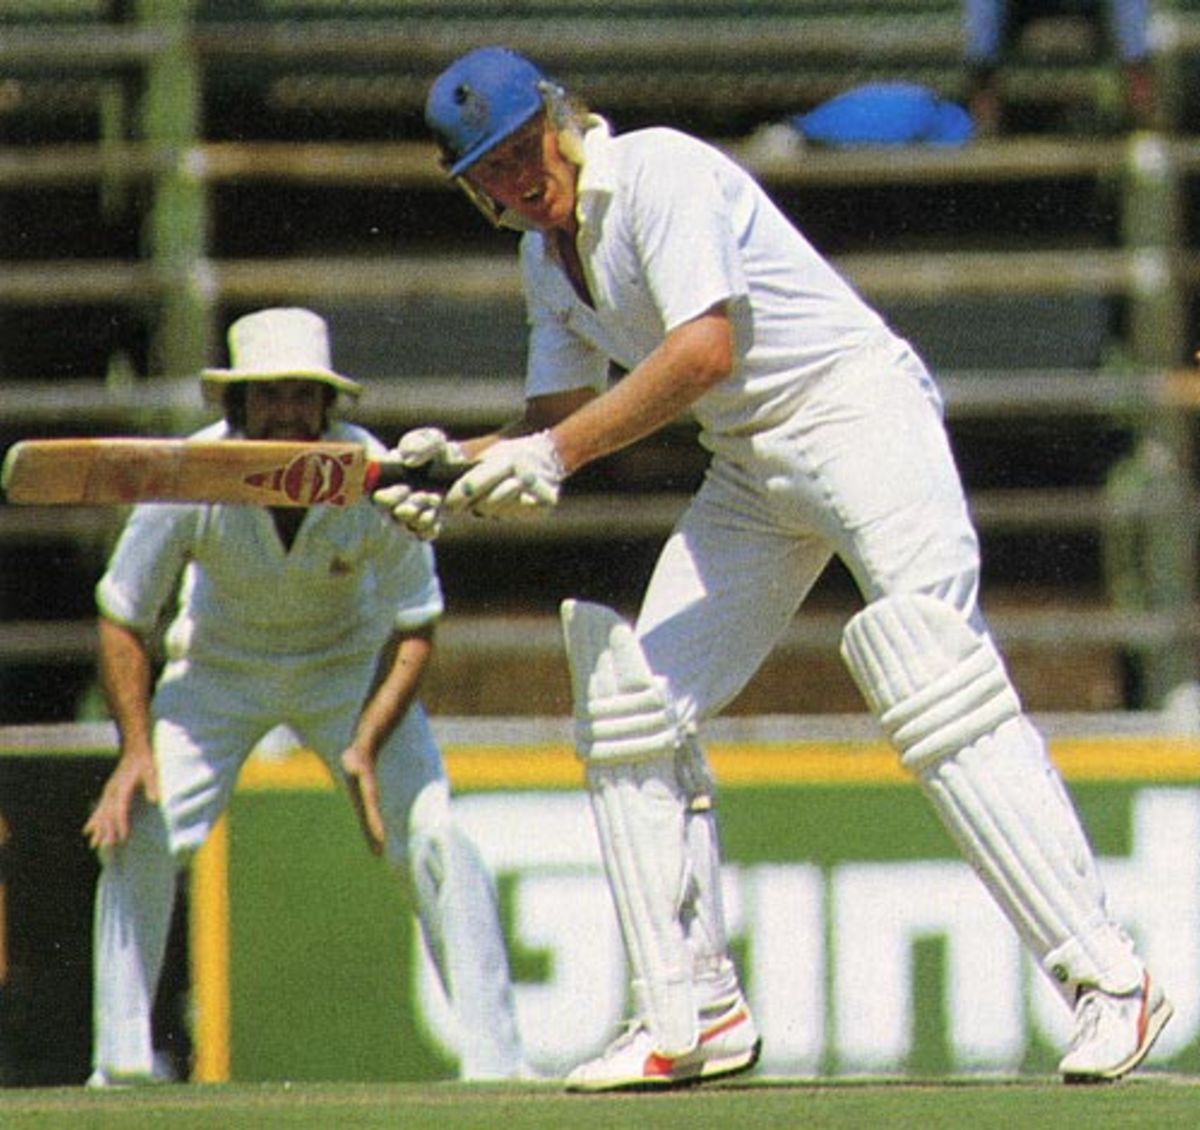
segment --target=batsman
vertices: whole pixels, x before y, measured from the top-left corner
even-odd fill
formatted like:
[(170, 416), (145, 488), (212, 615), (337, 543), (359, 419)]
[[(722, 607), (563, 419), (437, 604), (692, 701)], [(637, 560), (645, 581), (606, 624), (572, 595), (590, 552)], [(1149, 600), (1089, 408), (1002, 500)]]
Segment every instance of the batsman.
[[(95, 905), (93, 1086), (150, 1083), (162, 1074), (152, 1041), (151, 1013), (163, 961), (178, 871), (187, 865), (227, 806), (242, 765), (266, 732), (284, 723), (319, 756), (357, 807), (368, 845), (409, 882), (423, 935), (452, 1008), (459, 1035), (459, 1074), (468, 1079), (514, 1077), (525, 1067), (492, 878), (454, 817), (443, 762), (418, 696), (444, 602), (429, 546), (403, 534), (370, 504), (269, 509), (250, 505), (142, 504), (133, 510), (97, 588), (101, 679), (120, 736), (120, 757), (83, 832), (102, 858)], [(357, 396), (361, 386), (332, 368), (326, 323), (309, 309), (271, 308), (244, 316), (229, 328), (231, 368), (204, 370), (201, 385), (226, 417), (197, 435), (208, 440), (330, 440), (360, 444), (377, 457), (385, 448), (370, 432), (334, 417), (339, 395)], [(160, 617), (172, 605), (161, 674), (153, 681), (151, 641)]]
[(478, 462), (445, 493), (392, 488), (397, 520), (428, 536), (450, 512), (510, 518), (552, 507), (568, 475), (692, 412), (711, 460), (704, 480), (664, 545), (634, 625), (603, 606), (566, 601), (563, 616), (575, 701), (577, 741), (632, 975), (635, 1021), (602, 1055), (574, 1069), (566, 1085), (580, 1091), (667, 1087), (743, 1072), (757, 1061), (760, 1039), (729, 952), (721, 903), (714, 789), (698, 737), (699, 727), (738, 695), (783, 633), (833, 555), (845, 562), (865, 601), (844, 630), (843, 659), (898, 754), (1074, 1015), (1074, 1035), (1059, 1067), (1066, 1081), (1114, 1080), (1140, 1064), (1173, 1010), (1107, 906), (1092, 850), (1040, 735), (1025, 713), (979, 608), (980, 550), (945, 432), (938, 389), (920, 358), (835, 271), (742, 168), (706, 144), (669, 128), (647, 128), (620, 135), (519, 53), (487, 46), (458, 57), (431, 86), (425, 110), (448, 172), (491, 221), (522, 231), (519, 254), (529, 325), (525, 414), (499, 434), (463, 441), (421, 439), (425, 459)]

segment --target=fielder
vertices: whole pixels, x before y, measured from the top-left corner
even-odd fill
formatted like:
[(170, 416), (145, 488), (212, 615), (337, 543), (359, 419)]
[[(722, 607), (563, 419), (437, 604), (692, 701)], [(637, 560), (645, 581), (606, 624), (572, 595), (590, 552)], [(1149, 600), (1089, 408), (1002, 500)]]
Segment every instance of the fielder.
[[(411, 882), (422, 932), (458, 1021), (462, 1079), (513, 1077), (522, 1072), (523, 1055), (491, 877), (453, 817), (444, 767), (417, 694), (444, 603), (429, 547), (403, 535), (371, 505), (270, 511), (250, 506), (151, 504), (134, 509), (98, 587), (101, 680), (120, 735), (120, 757), (83, 832), (101, 857), (94, 933), (94, 1085), (147, 1082), (158, 1072), (151, 1040), (151, 1009), (160, 975), (178, 871), (199, 849), (228, 803), (239, 771), (259, 739), (277, 724), (287, 724), (352, 793), (370, 848)], [(355, 441), (382, 455), (383, 445), (362, 428), (329, 419), (338, 394), (358, 395), (360, 385), (332, 369), (325, 322), (307, 309), (267, 309), (237, 320), (228, 331), (232, 368), (203, 371), (205, 395), (224, 404), (225, 419), (199, 433), (199, 437)], [(166, 639), (166, 664), (151, 696), (151, 663), (147, 640), (170, 599), (178, 598)]]
[[(834, 553), (851, 569), (867, 605), (844, 630), (844, 660), (901, 758), (1075, 1014), (1075, 1035), (1059, 1069), (1067, 1080), (1117, 1079), (1140, 1063), (1173, 1010), (1106, 907), (1092, 852), (1040, 736), (1025, 715), (979, 609), (979, 549), (942, 422), (940, 395), (921, 361), (832, 269), (742, 169), (705, 144), (671, 129), (653, 128), (618, 136), (518, 53), (492, 46), (459, 57), (432, 85), (425, 109), (449, 173), (492, 220), (526, 231), (519, 249), (530, 329), (524, 417), (500, 434), (459, 444), (425, 430), (401, 440), (400, 451), (435, 462), (480, 461), (444, 495), (395, 488), (386, 493), (397, 521), (425, 537), (436, 533), (445, 511), (506, 518), (553, 506), (569, 473), (693, 411), (712, 459), (707, 476), (661, 553), (633, 628), (607, 608), (568, 601), (562, 609), (575, 698), (577, 740), (633, 977), (636, 1022), (598, 1058), (574, 1069), (567, 1086), (579, 1090), (661, 1087), (741, 1072), (755, 1064), (760, 1041), (729, 953), (718, 885), (719, 855), (712, 786), (696, 728), (734, 698), (762, 663)], [(627, 374), (609, 384), (610, 361)]]

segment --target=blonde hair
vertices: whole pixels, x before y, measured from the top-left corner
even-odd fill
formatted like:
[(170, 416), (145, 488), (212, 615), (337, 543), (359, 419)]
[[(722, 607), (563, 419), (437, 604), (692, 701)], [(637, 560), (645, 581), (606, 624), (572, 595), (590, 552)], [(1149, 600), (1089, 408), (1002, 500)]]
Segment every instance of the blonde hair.
[(593, 114), (583, 99), (552, 83), (546, 82), (539, 85), (550, 123), (557, 133), (558, 148), (564, 157), (576, 166), (582, 166), (584, 162), (583, 140), (585, 133), (599, 123), (599, 118)]

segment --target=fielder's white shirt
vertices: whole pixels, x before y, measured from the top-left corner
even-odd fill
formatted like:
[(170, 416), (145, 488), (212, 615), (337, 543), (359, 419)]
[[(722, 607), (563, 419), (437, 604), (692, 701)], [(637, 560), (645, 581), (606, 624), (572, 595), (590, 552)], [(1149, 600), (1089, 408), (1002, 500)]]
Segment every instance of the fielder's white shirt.
[[(309, 508), (290, 551), (284, 549), (267, 508), (234, 505), (144, 504), (134, 508), (95, 592), (100, 613), (141, 633), (153, 632), (168, 603), (178, 590), (178, 603), (166, 637), (168, 657), (215, 661), (267, 656), (306, 658), (315, 665), (330, 659), (375, 653), (393, 629), (414, 629), (438, 619), (444, 608), (431, 547), (407, 536), (369, 503), (342, 507)], [(363, 443), (374, 458), (386, 452), (384, 446), (363, 428), (337, 421), (324, 437), (332, 441)], [(196, 439), (223, 439), (230, 434), (222, 421), (198, 433)]]
[(670, 331), (724, 300), (730, 304), (738, 353), (736, 371), (693, 406), (707, 446), (720, 451), (722, 438), (744, 436), (780, 425), (797, 409), (806, 381), (868, 344), (877, 344), (891, 333), (883, 322), (794, 227), (747, 172), (711, 146), (668, 128), (651, 128), (613, 137), (602, 123), (585, 133), (585, 161), (578, 180), (579, 252), (595, 308), (580, 301), (540, 232), (526, 233), (521, 243), (521, 264), (531, 330), (526, 382), (527, 397), (585, 387), (604, 388), (610, 357), (627, 370), (641, 362)]

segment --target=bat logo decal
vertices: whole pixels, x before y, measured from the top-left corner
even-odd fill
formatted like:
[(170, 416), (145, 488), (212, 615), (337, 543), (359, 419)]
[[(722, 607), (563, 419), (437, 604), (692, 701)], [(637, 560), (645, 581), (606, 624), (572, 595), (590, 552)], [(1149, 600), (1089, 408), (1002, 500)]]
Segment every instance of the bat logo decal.
[(292, 502), (302, 505), (346, 505), (347, 499), (343, 493), (346, 477), (345, 464), (353, 461), (352, 455), (337, 457), (319, 452), (296, 455), (284, 466), (271, 471), (254, 473), (245, 477), (245, 483), (283, 493)]
[(311, 505), (326, 503), (337, 504), (345, 500), (339, 498), (345, 476), (342, 464), (335, 458), (322, 454), (315, 453), (297, 456), (288, 465), (283, 474), (282, 487), (286, 495), (295, 502)]

